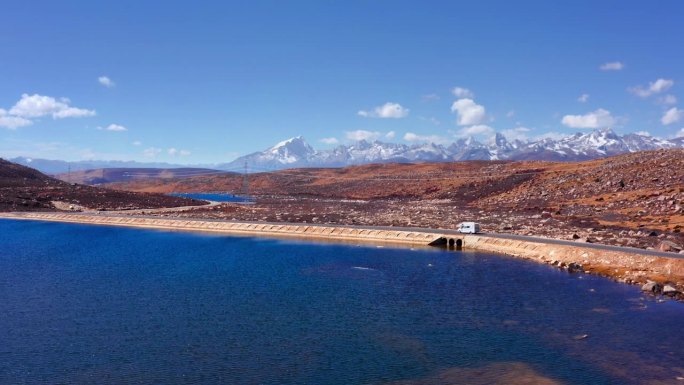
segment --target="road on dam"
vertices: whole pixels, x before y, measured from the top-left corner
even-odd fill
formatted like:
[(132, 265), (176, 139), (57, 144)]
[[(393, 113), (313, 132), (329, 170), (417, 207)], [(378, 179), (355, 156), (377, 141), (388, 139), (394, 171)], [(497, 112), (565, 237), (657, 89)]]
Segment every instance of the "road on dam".
[[(590, 249), (638, 254), (649, 256), (679, 259), (684, 259), (684, 255), (680, 254), (664, 252), (628, 247), (615, 246), (575, 241), (539, 237), (510, 234), (484, 233), (477, 233), (476, 236), (546, 244), (581, 247)], [(259, 224), (322, 227), (330, 226), (344, 228), (350, 228), (387, 231), (402, 231), (432, 233), (436, 234), (460, 236), (464, 235), (453, 229), (434, 229), (430, 228), (410, 227), (380, 226), (365, 226), (334, 224), (319, 224), (284, 222), (258, 222)], [(227, 221), (219, 219), (185, 218), (181, 220), (215, 222), (252, 223), (248, 221)], [(154, 218), (154, 216), (138, 215), (130, 215), (110, 214), (101, 212), (93, 215), (106, 216), (118, 216), (148, 218)]]

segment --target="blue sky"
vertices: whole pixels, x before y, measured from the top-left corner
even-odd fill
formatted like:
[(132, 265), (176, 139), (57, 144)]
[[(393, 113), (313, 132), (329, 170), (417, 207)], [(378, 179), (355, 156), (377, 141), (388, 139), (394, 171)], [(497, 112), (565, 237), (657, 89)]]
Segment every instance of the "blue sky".
[(236, 2), (63, 1), (4, 2), (0, 16), (0, 157), (24, 156), (71, 160), (91, 159), (150, 160), (195, 164), (227, 161), (301, 134), (317, 149), (364, 138), (409, 143), (424, 141), (449, 142), (471, 133), (483, 141), (498, 131), (512, 138), (533, 138), (610, 127), (619, 133), (645, 131), (660, 138), (684, 134), (684, 71), (683, 28), (684, 2), (676, 0), (651, 1), (470, 1), (254, 1)]

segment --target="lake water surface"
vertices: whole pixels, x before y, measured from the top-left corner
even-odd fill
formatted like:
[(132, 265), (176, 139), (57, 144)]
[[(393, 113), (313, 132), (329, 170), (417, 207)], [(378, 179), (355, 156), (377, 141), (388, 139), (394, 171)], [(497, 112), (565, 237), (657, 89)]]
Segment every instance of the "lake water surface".
[(194, 199), (215, 201), (222, 202), (249, 203), (253, 201), (253, 199), (249, 197), (245, 196), (239, 196), (231, 194), (215, 193), (172, 193), (168, 195), (179, 197), (189, 198)]
[(581, 384), (679, 384), (678, 376), (684, 377), (684, 304), (669, 301), (659, 304), (635, 288), (592, 276), (571, 275), (547, 266), (500, 256), (466, 252), (317, 243), (40, 222), (0, 220), (0, 384), (154, 383), (159, 384)]

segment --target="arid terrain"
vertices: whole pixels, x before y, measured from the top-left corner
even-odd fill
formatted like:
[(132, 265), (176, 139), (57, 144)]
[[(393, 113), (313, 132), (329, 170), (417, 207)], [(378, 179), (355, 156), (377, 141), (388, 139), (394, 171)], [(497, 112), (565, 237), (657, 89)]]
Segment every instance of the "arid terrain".
[(163, 179), (184, 178), (196, 175), (227, 174), (226, 172), (204, 168), (97, 168), (99, 169), (81, 170), (66, 173), (56, 174), (55, 178), (71, 183), (75, 183), (91, 185), (96, 185), (116, 182), (136, 180), (155, 179)]
[[(370, 165), (335, 169), (298, 169), (247, 175), (210, 173), (188, 177), (148, 169), (149, 177), (101, 185), (96, 187), (63, 182), (46, 176), (34, 170), (7, 162), (2, 164), (0, 199), (4, 211), (114, 211), (118, 214), (142, 215), (175, 218), (196, 218), (247, 221), (437, 228), (452, 229), (461, 221), (480, 221), (484, 232), (507, 233), (657, 250), (671, 253), (683, 254), (684, 236), (681, 232), (684, 220), (684, 149), (638, 153), (577, 163), (482, 161), (449, 163), (397, 164)], [(591, 271), (625, 282), (642, 284), (647, 279), (684, 287), (678, 279), (625, 269), (628, 264), (619, 261), (606, 264), (591, 263)], [(247, 204), (194, 201), (162, 195), (173, 192), (240, 192), (248, 187), (254, 201)], [(561, 267), (569, 265), (547, 261)], [(117, 170), (120, 178), (125, 171)]]
[(160, 194), (120, 191), (68, 183), (45, 175), (33, 169), (16, 164), (0, 159), (0, 211), (48, 211), (63, 210), (68, 211), (109, 210), (150, 209), (207, 204), (202, 201), (173, 197)]
[[(484, 231), (518, 234), (655, 249), (677, 253), (682, 252), (684, 219), (684, 150), (663, 150), (630, 154), (579, 163), (479, 161), (450, 163), (396, 164), (369, 165), (336, 169), (299, 169), (249, 175), (249, 192), (257, 198), (255, 205), (226, 204), (176, 213), (162, 213), (158, 215), (233, 219), (238, 220), (453, 228), (457, 223), (468, 220), (482, 222)], [(129, 191), (168, 193), (173, 192), (240, 192), (244, 183), (243, 176), (233, 174), (213, 175), (184, 178), (156, 178), (106, 184), (110, 188)]]

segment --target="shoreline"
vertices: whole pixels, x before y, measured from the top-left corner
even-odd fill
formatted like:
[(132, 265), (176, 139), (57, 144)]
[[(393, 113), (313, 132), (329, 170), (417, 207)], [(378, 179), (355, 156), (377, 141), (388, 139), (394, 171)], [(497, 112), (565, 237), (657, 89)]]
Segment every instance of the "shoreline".
[(545, 243), (543, 238), (519, 239), (498, 238), (494, 235), (480, 234), (459, 234), (452, 230), (436, 229), (320, 225), (301, 223), (244, 222), (200, 219), (174, 219), (144, 216), (48, 212), (0, 212), (1, 219), (28, 220), (129, 227), (253, 236), (320, 240), (413, 246), (442, 245), (451, 249), (459, 249), (458, 244), (462, 245), (463, 249), (501, 254), (555, 266), (573, 273), (578, 272), (603, 276), (615, 281), (635, 285), (642, 285), (652, 281), (662, 285), (669, 284), (676, 290), (668, 295), (675, 299), (684, 300), (684, 259), (675, 255), (648, 255), (637, 249), (624, 248), (602, 249), (593, 245), (569, 244)]
[(371, 243), (390, 243), (402, 245), (428, 246), (431, 242), (450, 235), (429, 231), (415, 231), (362, 228), (347, 226), (331, 226), (285, 223), (281, 224), (250, 222), (216, 221), (192, 219), (172, 219), (138, 216), (59, 213), (47, 213), (28, 212), (24, 213), (0, 213), (0, 219), (29, 220), (128, 227), (183, 231), (206, 232), (235, 235), (282, 237), (313, 239), (325, 239), (335, 241), (355, 241)]

